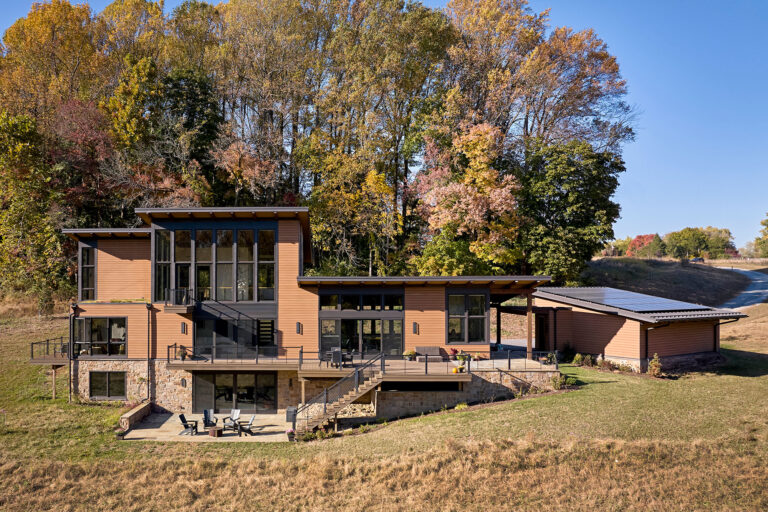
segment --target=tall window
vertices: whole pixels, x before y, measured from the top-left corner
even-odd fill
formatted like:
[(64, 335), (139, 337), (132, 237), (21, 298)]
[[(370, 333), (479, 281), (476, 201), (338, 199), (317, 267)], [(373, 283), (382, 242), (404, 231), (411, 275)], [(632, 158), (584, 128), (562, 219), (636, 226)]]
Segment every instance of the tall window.
[(95, 249), (91, 247), (84, 247), (81, 248), (80, 287), (80, 296), (81, 300), (95, 300), (95, 284), (96, 280), (95, 271)]
[(75, 355), (104, 356), (124, 356), (126, 352), (126, 318), (122, 317), (103, 318), (105, 317), (93, 318), (74, 318), (73, 338)]
[(192, 243), (190, 230), (177, 230), (174, 234), (174, 250), (175, 272), (175, 287), (176, 291), (174, 299), (176, 303), (183, 298), (182, 294), (190, 288), (190, 269), (192, 253), (191, 248)]
[(95, 399), (126, 399), (126, 372), (89, 372), (89, 378), (90, 398)]
[(254, 235), (253, 230), (238, 230), (237, 249), (237, 301), (254, 301), (254, 291), (253, 287), (254, 281)]
[(168, 299), (167, 293), (171, 286), (171, 246), (170, 231), (164, 230), (157, 230), (155, 238), (155, 286), (154, 295), (156, 301), (163, 301)]
[(213, 255), (212, 252), (212, 230), (197, 230), (195, 234), (195, 284), (197, 291), (197, 300), (211, 300), (211, 268)]
[(233, 286), (233, 230), (217, 230), (216, 259), (217, 263), (216, 270), (216, 299), (220, 301), (234, 301)]
[(271, 230), (260, 230), (258, 233), (258, 244), (257, 248), (258, 254), (258, 300), (263, 301), (273, 301), (275, 298), (275, 232)]
[(447, 339), (449, 343), (483, 343), (487, 341), (486, 336), (487, 315), (486, 296), (479, 294), (448, 294), (448, 328)]

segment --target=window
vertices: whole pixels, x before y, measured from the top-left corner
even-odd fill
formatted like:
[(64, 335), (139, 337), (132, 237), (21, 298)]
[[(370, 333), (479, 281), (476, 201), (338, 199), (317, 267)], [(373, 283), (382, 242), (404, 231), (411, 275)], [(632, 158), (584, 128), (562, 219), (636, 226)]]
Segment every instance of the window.
[(320, 350), (324, 353), (340, 347), (340, 343), (339, 320), (325, 320), (321, 320), (321, 339)]
[(81, 249), (80, 274), (80, 300), (95, 300), (95, 248), (83, 246)]
[(195, 320), (196, 325), (194, 347), (196, 355), (207, 356), (212, 354), (214, 358), (241, 359), (254, 359), (257, 355), (274, 357), (276, 353), (275, 319), (246, 319), (238, 321), (208, 317), (202, 317)]
[(275, 232), (271, 230), (259, 230), (258, 235), (258, 301), (271, 301), (275, 300)]
[(362, 309), (367, 311), (376, 310), (382, 310), (382, 299), (381, 295), (362, 295)]
[(154, 296), (156, 301), (163, 301), (169, 298), (167, 294), (171, 287), (170, 273), (171, 261), (171, 242), (170, 231), (164, 230), (157, 230), (155, 233), (155, 285)]
[(122, 317), (110, 318), (86, 318), (74, 318), (73, 331), (74, 355), (103, 356), (124, 356), (126, 352), (126, 318)]
[(94, 371), (89, 373), (90, 395), (90, 399), (111, 399), (124, 400), (126, 397), (126, 372), (98, 372)]
[(320, 295), (320, 310), (337, 310), (339, 303), (339, 296), (335, 294), (331, 295)]
[(448, 294), (448, 303), (447, 342), (452, 343), (483, 343), (487, 342), (486, 335), (487, 312), (485, 295), (477, 294)]
[(404, 300), (403, 294), (387, 294), (383, 296), (384, 310), (391, 310), (402, 311), (404, 307)]
[(237, 301), (254, 301), (254, 235), (252, 230), (239, 230), (237, 242)]
[(195, 284), (197, 291), (197, 300), (211, 300), (211, 279), (212, 249), (212, 230), (197, 230), (195, 234)]
[(359, 310), (360, 295), (341, 295), (341, 309), (346, 310)]
[(190, 287), (190, 268), (192, 252), (191, 246), (192, 242), (190, 230), (177, 230), (174, 234), (174, 252), (175, 274), (175, 288), (178, 292), (173, 297), (175, 303), (186, 297), (186, 292)]
[(216, 259), (217, 263), (216, 268), (216, 299), (220, 301), (234, 301), (233, 290), (233, 230), (217, 230)]

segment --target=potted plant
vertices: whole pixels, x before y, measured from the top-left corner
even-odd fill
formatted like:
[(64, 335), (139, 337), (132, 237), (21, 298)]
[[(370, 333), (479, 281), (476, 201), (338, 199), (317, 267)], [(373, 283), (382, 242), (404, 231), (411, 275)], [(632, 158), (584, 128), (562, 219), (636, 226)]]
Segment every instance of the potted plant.
[(122, 428), (119, 428), (115, 430), (115, 434), (117, 441), (124, 440), (127, 430), (126, 430)]
[(414, 350), (410, 350), (403, 353), (404, 358), (408, 361), (413, 361), (416, 355), (416, 353)]
[(285, 431), (288, 438), (289, 443), (290, 442), (294, 441), (295, 437), (295, 433), (294, 429), (290, 428)]
[(459, 352), (456, 348), (450, 348), (451, 361), (452, 360), (456, 360), (457, 356)]
[(463, 364), (456, 367), (456, 368), (458, 371), (458, 373), (464, 373), (465, 369), (464, 365)]
[(468, 354), (467, 354), (462, 351), (455, 356), (456, 360), (460, 361), (462, 364), (467, 361), (468, 357), (469, 357)]

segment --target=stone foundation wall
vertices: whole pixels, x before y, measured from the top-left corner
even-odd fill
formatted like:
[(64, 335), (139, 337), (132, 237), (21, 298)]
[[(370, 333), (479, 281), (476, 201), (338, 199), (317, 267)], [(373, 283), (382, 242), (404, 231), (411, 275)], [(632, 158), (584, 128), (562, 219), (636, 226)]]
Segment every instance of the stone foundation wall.
[(104, 360), (90, 360), (78, 359), (73, 362), (73, 391), (82, 401), (91, 401), (90, 394), (90, 371), (126, 372), (126, 401), (131, 402), (139, 402), (147, 397), (147, 360), (128, 360), (124, 359)]
[(452, 407), (463, 402), (469, 403), (488, 402), (511, 397), (522, 388), (534, 386), (540, 389), (551, 389), (551, 378), (560, 374), (558, 370), (517, 372), (490, 370), (473, 372), (471, 382), (464, 383), (461, 391), (378, 391), (374, 393), (375, 414), (378, 419), (390, 419), (415, 415)]
[(167, 362), (163, 360), (154, 360), (152, 367), (152, 396), (154, 409), (159, 412), (188, 413), (192, 412), (193, 394), (192, 385), (193, 377), (192, 373), (185, 370), (171, 369), (167, 368)]

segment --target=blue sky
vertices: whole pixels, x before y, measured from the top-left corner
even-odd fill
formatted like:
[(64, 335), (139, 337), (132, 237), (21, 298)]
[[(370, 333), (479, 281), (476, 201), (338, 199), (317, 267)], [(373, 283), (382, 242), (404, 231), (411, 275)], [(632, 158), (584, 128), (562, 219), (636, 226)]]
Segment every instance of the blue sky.
[[(624, 150), (627, 169), (616, 197), (622, 208), (622, 217), (614, 227), (618, 238), (656, 232), (662, 234), (688, 226), (712, 225), (731, 229), (739, 248), (756, 236), (768, 209), (768, 175), (765, 155), (768, 148), (768, 95), (765, 89), (768, 78), (768, 29), (768, 1), (692, 1), (530, 0), (533, 10), (551, 9), (552, 26), (566, 25), (577, 29), (593, 27), (617, 57), (629, 87), (628, 102), (638, 110), (636, 141), (627, 145)], [(0, 29), (4, 30), (28, 11), (32, 1), (0, 0)], [(94, 0), (89, 3), (96, 12), (103, 9), (110, 1)], [(428, 0), (424, 4), (437, 7), (445, 5), (444, 1)], [(166, 10), (171, 10), (181, 0), (166, 0)]]

